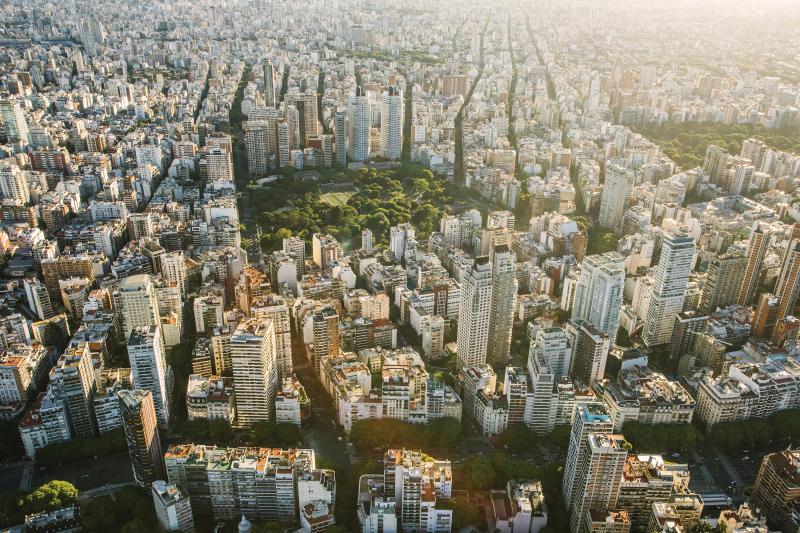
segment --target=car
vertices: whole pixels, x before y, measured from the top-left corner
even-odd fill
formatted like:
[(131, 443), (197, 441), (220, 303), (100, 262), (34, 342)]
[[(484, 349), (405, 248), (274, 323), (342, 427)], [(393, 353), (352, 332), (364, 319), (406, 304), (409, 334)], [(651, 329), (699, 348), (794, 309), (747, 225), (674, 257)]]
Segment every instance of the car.
[(744, 461), (749, 461), (750, 459), (750, 457), (749, 456), (745, 456), (741, 459)]

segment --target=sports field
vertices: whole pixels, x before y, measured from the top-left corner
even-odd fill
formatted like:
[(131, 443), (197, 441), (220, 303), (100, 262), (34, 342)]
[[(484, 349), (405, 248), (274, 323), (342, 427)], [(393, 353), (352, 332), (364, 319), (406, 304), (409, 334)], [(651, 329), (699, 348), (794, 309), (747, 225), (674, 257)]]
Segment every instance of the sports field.
[(337, 206), (342, 207), (346, 205), (350, 197), (352, 197), (357, 192), (354, 190), (347, 191), (335, 191), (329, 192), (322, 194), (321, 199), (325, 202), (333, 206)]

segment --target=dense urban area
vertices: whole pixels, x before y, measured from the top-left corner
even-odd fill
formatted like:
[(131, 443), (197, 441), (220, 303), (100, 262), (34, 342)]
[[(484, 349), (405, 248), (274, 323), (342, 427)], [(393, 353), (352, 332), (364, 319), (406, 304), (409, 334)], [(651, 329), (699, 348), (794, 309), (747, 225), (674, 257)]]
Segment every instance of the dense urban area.
[(800, 9), (790, 0), (328, 0), (120, 0), (9, 0), (0, 8), (0, 532), (368, 533), (797, 533), (800, 529), (800, 47)]

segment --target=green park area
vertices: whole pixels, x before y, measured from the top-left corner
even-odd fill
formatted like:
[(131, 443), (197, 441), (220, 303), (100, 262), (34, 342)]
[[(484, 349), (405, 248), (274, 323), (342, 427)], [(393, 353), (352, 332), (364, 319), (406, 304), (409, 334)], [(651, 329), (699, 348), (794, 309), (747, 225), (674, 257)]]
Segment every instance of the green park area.
[(686, 169), (702, 166), (707, 146), (717, 145), (733, 154), (738, 154), (745, 139), (752, 138), (760, 139), (772, 148), (792, 152), (800, 152), (800, 136), (796, 130), (773, 129), (744, 125), (731, 125), (707, 123), (669, 123), (659, 126), (648, 126), (637, 131), (659, 145), (665, 154), (675, 161), (681, 168)]

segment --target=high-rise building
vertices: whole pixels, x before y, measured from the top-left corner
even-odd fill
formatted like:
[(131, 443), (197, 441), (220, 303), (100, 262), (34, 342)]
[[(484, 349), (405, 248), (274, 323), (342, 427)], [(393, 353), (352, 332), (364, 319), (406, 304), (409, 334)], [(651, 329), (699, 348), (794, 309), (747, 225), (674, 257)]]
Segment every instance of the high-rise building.
[(679, 373), (683, 375), (688, 374), (695, 365), (695, 355), (694, 351), (697, 335), (704, 332), (709, 317), (698, 312), (692, 311), (686, 311), (680, 313), (676, 316), (669, 348), (670, 361), (673, 366), (677, 363)]
[(245, 144), (247, 153), (248, 169), (249, 173), (256, 175), (266, 175), (271, 169), (272, 160), (271, 157), (272, 153), (270, 149), (271, 136), (276, 134), (275, 129), (271, 130), (269, 122), (265, 121), (248, 121), (243, 124)]
[(271, 414), (274, 397), (278, 386), (278, 372), (276, 362), (275, 331), (274, 321), (268, 318), (252, 317), (240, 322), (230, 340), (231, 358), (239, 426), (249, 427), (258, 422), (271, 420)]
[(648, 347), (666, 344), (670, 341), (674, 324), (674, 317), (683, 310), (686, 289), (695, 251), (695, 243), (693, 238), (683, 234), (664, 234), (661, 255), (656, 271), (651, 300), (649, 305), (642, 335), (643, 340)]
[(436, 499), (449, 499), (452, 495), (452, 473), (450, 461), (435, 460), (422, 453), (403, 450), (388, 450), (384, 457), (383, 496), (386, 500), (393, 499), (398, 504), (401, 530), (413, 532), (442, 531), (450, 531), (452, 526), (452, 510), (436, 508)]
[(126, 340), (130, 335), (132, 330), (136, 327), (143, 326), (145, 327), (160, 323), (160, 313), (155, 288), (149, 275), (145, 274), (138, 274), (121, 279), (118, 289), (114, 294), (115, 308), (119, 309), (122, 320), (122, 330)]
[(97, 433), (93, 404), (93, 399), (96, 388), (96, 378), (88, 343), (79, 343), (69, 347), (59, 358), (56, 364), (50, 371), (50, 387), (57, 387), (65, 404), (74, 436), (81, 437), (91, 437)]
[(486, 363), (492, 300), (492, 265), (487, 257), (478, 257), (469, 271), (464, 274), (460, 296), (457, 335), (457, 346), (459, 367), (472, 366)]
[(800, 519), (796, 511), (797, 503), (800, 498), (800, 450), (787, 449), (764, 456), (751, 492), (751, 502), (763, 511), (778, 530), (785, 531), (797, 531), (800, 524)]
[(30, 184), (28, 179), (28, 175), (15, 165), (4, 163), (0, 163), (0, 193), (6, 198), (16, 200), (26, 205), (31, 202), (30, 189)]
[(599, 216), (599, 222), (601, 226), (617, 231), (621, 225), (625, 211), (626, 204), (635, 184), (635, 176), (632, 170), (615, 161), (608, 161), (605, 168), (605, 180), (602, 193)]
[(575, 292), (572, 315), (572, 320), (581, 320), (587, 322), (606, 334), (613, 342), (616, 338), (619, 322), (619, 316), (623, 301), (623, 295), (625, 280), (624, 258), (617, 251), (600, 254), (586, 256), (582, 262), (579, 280)]
[(294, 254), (296, 259), (296, 263), (297, 279), (300, 280), (305, 273), (305, 241), (299, 237), (295, 236), (283, 239), (283, 252)]
[(287, 107), (294, 105), (298, 113), (298, 145), (304, 145), (308, 137), (319, 135), (318, 102), (318, 95), (314, 90), (310, 89), (303, 93), (290, 93), (285, 96), (285, 103)]
[(37, 278), (26, 278), (23, 282), (29, 307), (33, 313), (43, 321), (55, 315), (49, 294), (44, 284)]
[(407, 242), (414, 239), (416, 235), (416, 229), (409, 223), (402, 223), (390, 228), (390, 244), (389, 249), (393, 254), (396, 261), (400, 262), (405, 257), (406, 246)]
[(29, 132), (28, 125), (21, 107), (19, 103), (16, 99), (2, 99), (0, 102), (0, 122), (4, 134), (9, 143), (15, 143), (19, 142), (24, 145), (29, 143)]
[(372, 253), (374, 246), (373, 235), (372, 231), (366, 228), (361, 231), (361, 249), (368, 253)]
[(263, 70), (264, 86), (265, 102), (267, 106), (272, 107), (276, 106), (275, 83), (275, 71), (272, 62), (268, 60), (265, 60), (262, 65)]
[(161, 274), (167, 282), (175, 284), (179, 289), (184, 298), (186, 294), (186, 280), (187, 276), (184, 252), (181, 249), (176, 251), (167, 252), (160, 256)]
[(189, 494), (176, 485), (167, 483), (162, 480), (157, 480), (152, 483), (152, 496), (157, 519), (162, 528), (167, 531), (177, 531), (183, 533), (191, 533), (195, 531), (190, 498)]
[(131, 376), (134, 386), (138, 389), (151, 392), (155, 411), (160, 425), (168, 426), (171, 414), (170, 405), (173, 378), (171, 368), (166, 363), (164, 342), (159, 325), (150, 325), (148, 326), (137, 326), (131, 332), (127, 345), (131, 368)]
[(402, 92), (395, 87), (390, 87), (382, 94), (381, 101), (381, 150), (382, 156), (389, 159), (396, 160), (401, 158), (403, 130), (404, 105)]
[(120, 390), (118, 394), (121, 415), (128, 449), (133, 471), (134, 479), (140, 487), (148, 487), (156, 480), (165, 478), (165, 471), (152, 394), (148, 391), (142, 390)]
[(335, 309), (329, 305), (313, 311), (311, 318), (312, 326), (313, 346), (310, 353), (311, 364), (319, 376), (321, 373), (321, 365), (324, 358), (331, 356), (338, 355), (340, 350), (339, 317)]
[(290, 165), (291, 163), (290, 153), (292, 149), (292, 142), (293, 136), (291, 132), (290, 123), (286, 120), (281, 120), (276, 123), (275, 132), (276, 130), (277, 167), (282, 168)]
[(572, 359), (572, 374), (574, 378), (589, 387), (593, 386), (597, 381), (603, 379), (608, 355), (611, 345), (611, 341), (609, 337), (591, 324), (581, 321), (570, 321), (566, 327), (566, 336), (571, 339)]
[(732, 252), (728, 252), (721, 255), (714, 256), (711, 260), (708, 267), (698, 310), (702, 314), (709, 314), (715, 312), (718, 307), (724, 307), (736, 303), (739, 297), (748, 262), (746, 257), (740, 254)]
[(760, 223), (756, 222), (751, 229), (746, 256), (746, 264), (742, 283), (740, 287), (737, 303), (744, 306), (750, 305), (760, 281), (761, 267), (768, 251), (769, 237), (764, 228)]
[(610, 433), (613, 429), (613, 422), (606, 405), (602, 403), (590, 403), (580, 402), (576, 404), (564, 472), (562, 488), (565, 505), (568, 511), (572, 511), (583, 494), (584, 487), (580, 486), (581, 476), (581, 470), (588, 457), (588, 444), (587, 437), (592, 433)]
[(315, 264), (321, 268), (323, 272), (330, 272), (330, 263), (338, 260), (343, 255), (341, 245), (332, 235), (316, 233), (312, 237), (312, 258)]
[(347, 136), (348, 138), (347, 110), (343, 109), (337, 109), (334, 118), (336, 164), (343, 167), (347, 165)]
[(312, 502), (322, 500), (333, 503), (335, 492), (335, 475), (333, 471), (316, 469), (314, 451), (310, 449), (246, 448), (219, 448), (207, 445), (174, 445), (165, 454), (164, 459), (169, 482), (178, 485), (191, 495), (192, 508), (210, 513), (218, 520), (237, 519), (243, 515), (251, 518), (284, 523), (298, 522), (299, 502)]
[(230, 151), (219, 147), (214, 147), (208, 149), (205, 157), (208, 181), (213, 182), (218, 180), (225, 181), (233, 181), (234, 177), (233, 170), (233, 163)]
[(577, 495), (572, 511), (570, 525), (573, 533), (588, 533), (586, 526), (587, 516), (590, 511), (596, 511), (607, 512), (615, 509), (619, 495), (623, 477), (623, 473), (628, 453), (628, 444), (622, 435), (591, 432), (585, 438), (585, 452), (575, 470), (577, 474)]
[(289, 308), (283, 297), (271, 294), (255, 301), (251, 309), (252, 316), (271, 319), (274, 323), (276, 343), (275, 362), (279, 376), (284, 377), (292, 374), (292, 349), (290, 315)]
[(777, 321), (791, 314), (794, 314), (800, 292), (800, 239), (792, 239), (784, 255), (783, 261), (775, 292), (778, 302)]
[(494, 247), (491, 257), (492, 263), (492, 273), (491, 306), (486, 361), (491, 364), (506, 364), (510, 358), (512, 332), (516, 305), (517, 283), (515, 276), (515, 257), (506, 244)]
[(367, 96), (361, 94), (361, 89), (359, 88), (355, 96), (351, 97), (348, 104), (348, 155), (350, 160), (357, 162), (365, 162), (369, 160), (370, 154), (370, 131), (371, 127), (370, 112), (370, 102)]

